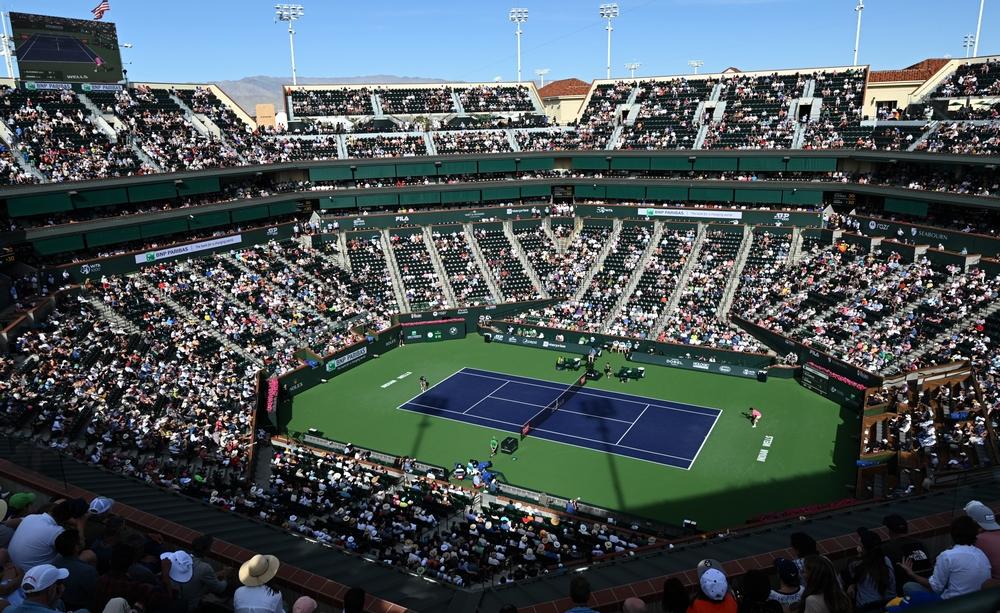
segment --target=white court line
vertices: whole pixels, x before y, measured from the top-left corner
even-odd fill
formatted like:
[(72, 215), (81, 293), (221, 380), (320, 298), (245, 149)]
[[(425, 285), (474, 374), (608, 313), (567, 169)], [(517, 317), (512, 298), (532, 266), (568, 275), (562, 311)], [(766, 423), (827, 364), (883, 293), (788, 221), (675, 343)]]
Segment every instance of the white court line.
[[(449, 380), (456, 375), (463, 371), (460, 369), (453, 373), (438, 383), (431, 386), (429, 389), (432, 389), (437, 386)], [(427, 393), (422, 391), (404, 403), (405, 404), (411, 403), (411, 402), (425, 393)], [(401, 406), (396, 408), (401, 408), (402, 404)]]
[[(519, 384), (533, 386), (548, 389), (557, 389), (550, 386), (537, 384), (519, 380), (514, 380), (468, 372), (463, 369), (460, 374), (504, 381), (508, 381)], [(637, 401), (625, 399), (593, 392), (579, 391), (574, 395), (580, 395), (591, 396), (613, 401), (620, 402), (643, 405), (645, 403)], [(688, 413), (705, 417), (713, 417), (710, 414), (669, 406), (650, 403), (647, 406), (675, 411)], [(685, 402), (686, 405), (721, 412), (722, 408), (708, 407)], [(664, 402), (664, 400), (641, 396), (626, 394), (635, 398), (658, 402)], [(564, 391), (573, 385), (567, 385), (560, 390)], [(561, 385), (558, 383), (540, 379), (538, 380)]]
[[(559, 409), (558, 412), (562, 412), (574, 414), (621, 423), (632, 424), (632, 421), (594, 415), (587, 413), (563, 409)], [(491, 396), (492, 399), (507, 402), (542, 408), (549, 406), (531, 403), (495, 396)]]
[(722, 413), (720, 409), (720, 413), (717, 415), (715, 420), (709, 430), (705, 435), (701, 444), (699, 448), (691, 462), (692, 467), (705, 444), (709, 438), (717, 422), (719, 417)]
[(636, 419), (629, 427), (625, 432), (618, 440), (615, 445), (619, 445), (621, 442), (628, 434), (635, 425), (642, 417), (648, 409), (651, 406), (647, 404), (646, 406), (640, 414)]
[(462, 412), (462, 414), (466, 414), (474, 408), (483, 402), (492, 397), (492, 395), (501, 389), (510, 382), (505, 382), (497, 388), (485, 396)]
[[(537, 431), (586, 441), (597, 444), (623, 448), (650, 454), (693, 463), (692, 459), (659, 452), (612, 443), (557, 431), (553, 431), (540, 428), (533, 428), (532, 431)], [(520, 428), (521, 424), (476, 415), (472, 415), (475, 418)], [(466, 415), (465, 413), (431, 406), (413, 402), (409, 402), (408, 404), (429, 409), (462, 415)], [(609, 453), (599, 449), (594, 449), (591, 447), (583, 447), (595, 451)], [(614, 454), (626, 457), (634, 457), (623, 454)], [(455, 421), (459, 421), (465, 423), (470, 423), (464, 420), (459, 419)], [(406, 410), (404, 406), (398, 407)]]

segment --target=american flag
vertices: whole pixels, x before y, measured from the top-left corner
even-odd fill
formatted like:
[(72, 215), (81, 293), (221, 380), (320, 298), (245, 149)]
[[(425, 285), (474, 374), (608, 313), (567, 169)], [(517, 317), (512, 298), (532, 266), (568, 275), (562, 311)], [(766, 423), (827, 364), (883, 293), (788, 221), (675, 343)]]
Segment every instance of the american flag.
[(110, 11), (110, 4), (108, 0), (103, 0), (100, 4), (91, 11), (94, 16), (94, 20), (99, 20), (103, 17), (106, 12)]

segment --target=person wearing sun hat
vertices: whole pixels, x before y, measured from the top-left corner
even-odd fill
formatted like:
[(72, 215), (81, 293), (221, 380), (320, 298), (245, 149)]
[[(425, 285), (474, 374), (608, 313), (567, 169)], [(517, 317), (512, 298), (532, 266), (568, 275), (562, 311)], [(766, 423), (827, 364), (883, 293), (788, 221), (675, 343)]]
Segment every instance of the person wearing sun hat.
[(63, 581), (69, 577), (69, 571), (57, 568), (48, 563), (31, 567), (24, 575), (21, 581), (21, 589), (24, 594), (24, 600), (18, 605), (11, 606), (5, 609), (5, 613), (39, 613), (58, 612), (56, 606), (63, 594), (64, 590)]
[(234, 613), (284, 613), (285, 611), (281, 593), (267, 584), (273, 580), (280, 566), (279, 560), (275, 556), (257, 554), (245, 562), (239, 569), (239, 580), (243, 585), (235, 591), (233, 599)]
[(698, 564), (697, 569), (699, 580), (699, 590), (688, 609), (688, 613), (736, 613), (738, 609), (738, 603), (729, 589), (728, 580), (719, 561), (712, 559), (705, 559)]
[(974, 546), (984, 552), (991, 565), (991, 579), (1000, 581), (1000, 526), (997, 522), (993, 510), (981, 502), (974, 499), (965, 505), (964, 512), (979, 525), (981, 531), (977, 536)]

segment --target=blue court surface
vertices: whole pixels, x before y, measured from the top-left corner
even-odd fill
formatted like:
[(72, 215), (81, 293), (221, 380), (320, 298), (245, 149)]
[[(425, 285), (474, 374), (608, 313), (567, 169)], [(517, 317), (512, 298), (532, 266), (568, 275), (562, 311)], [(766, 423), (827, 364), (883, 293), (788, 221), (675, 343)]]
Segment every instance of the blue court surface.
[(60, 35), (33, 34), (30, 38), (17, 48), (16, 53), (18, 60), (22, 62), (59, 62), (82, 63), (95, 63), (97, 56), (86, 44), (76, 38)]
[[(530, 436), (575, 446), (689, 470), (722, 412), (722, 410), (584, 387), (567, 398), (562, 405), (531, 430)], [(523, 424), (534, 418), (569, 389), (570, 385), (470, 368), (464, 368), (399, 407), (401, 409), (519, 434)]]

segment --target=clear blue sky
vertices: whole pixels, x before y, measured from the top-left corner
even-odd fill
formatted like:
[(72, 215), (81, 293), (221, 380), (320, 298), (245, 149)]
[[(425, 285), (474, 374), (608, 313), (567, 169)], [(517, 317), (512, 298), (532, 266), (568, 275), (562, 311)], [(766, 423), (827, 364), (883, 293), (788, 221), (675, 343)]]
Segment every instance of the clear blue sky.
[[(604, 77), (606, 34), (598, 14), (599, 0), (479, 0), (423, 2), (396, 0), (349, 2), (342, 0), (302, 0), (307, 16), (297, 24), (296, 48), (299, 76), (333, 77), (384, 74), (475, 81), (515, 78), (515, 29), (506, 16), (513, 5), (530, 9), (522, 41), (523, 76), (532, 79), (535, 68), (551, 68), (547, 80), (571, 77), (587, 80)], [(615, 76), (625, 75), (625, 62), (641, 61), (640, 76), (688, 73), (687, 60), (704, 59), (703, 73), (735, 66), (745, 70), (843, 65), (851, 63), (856, 20), (853, 0), (620, 0), (621, 14), (614, 24), (612, 69)], [(166, 82), (202, 82), (256, 75), (289, 76), (288, 39), (283, 25), (273, 22), (273, 2), (261, 0), (111, 0), (112, 11), (104, 18), (116, 22), (121, 40), (136, 45), (122, 54), (132, 79)], [(962, 36), (975, 30), (979, 0), (866, 0), (860, 60), (878, 69), (900, 68), (928, 57), (963, 57)], [(3, 9), (84, 18), (100, 0), (0, 0)], [(979, 55), (1000, 54), (1000, 0), (987, 0)]]

